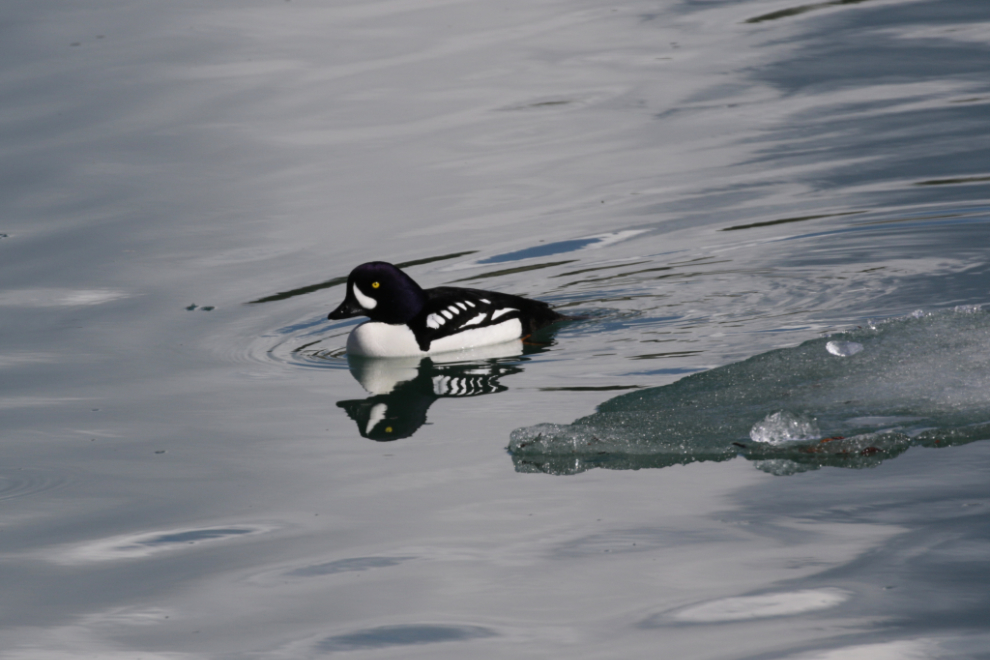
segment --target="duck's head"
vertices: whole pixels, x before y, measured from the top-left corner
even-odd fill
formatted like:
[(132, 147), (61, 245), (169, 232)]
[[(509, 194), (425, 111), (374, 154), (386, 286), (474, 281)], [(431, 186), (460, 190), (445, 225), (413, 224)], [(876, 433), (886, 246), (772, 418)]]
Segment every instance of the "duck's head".
[(355, 268), (349, 275), (345, 298), (341, 305), (328, 315), (328, 319), (337, 320), (364, 315), (375, 321), (395, 324), (406, 323), (418, 314), (426, 303), (426, 296), (422, 288), (407, 275), (394, 265), (384, 262), (368, 262)]

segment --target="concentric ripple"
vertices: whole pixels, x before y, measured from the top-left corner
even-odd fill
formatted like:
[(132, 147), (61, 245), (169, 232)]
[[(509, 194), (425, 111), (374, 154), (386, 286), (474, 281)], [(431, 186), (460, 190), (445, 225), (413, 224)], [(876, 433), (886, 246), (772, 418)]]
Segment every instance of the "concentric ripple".
[(0, 470), (0, 501), (28, 496), (58, 488), (64, 485), (68, 479), (63, 475), (49, 470), (34, 468), (8, 468)]

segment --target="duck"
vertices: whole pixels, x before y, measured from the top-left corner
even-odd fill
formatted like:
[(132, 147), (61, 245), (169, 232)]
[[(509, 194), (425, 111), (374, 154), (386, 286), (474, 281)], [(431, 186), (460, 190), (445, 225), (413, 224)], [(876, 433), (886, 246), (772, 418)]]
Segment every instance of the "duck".
[(477, 289), (445, 286), (425, 289), (395, 265), (380, 260), (362, 264), (353, 269), (348, 278), (344, 301), (327, 316), (328, 320), (341, 320), (358, 316), (367, 316), (369, 320), (355, 327), (348, 337), (346, 351), (350, 355), (379, 358), (424, 356), (520, 340), (549, 325), (570, 318), (553, 310), (548, 303), (505, 293)]

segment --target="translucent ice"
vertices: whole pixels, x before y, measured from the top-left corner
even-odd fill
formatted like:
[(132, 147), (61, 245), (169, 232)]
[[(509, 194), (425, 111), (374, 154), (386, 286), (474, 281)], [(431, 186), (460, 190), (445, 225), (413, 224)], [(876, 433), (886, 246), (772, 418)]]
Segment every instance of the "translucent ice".
[(857, 354), (863, 350), (863, 345), (857, 342), (849, 341), (829, 341), (826, 345), (826, 350), (833, 355), (843, 357), (848, 357)]
[(754, 425), (749, 434), (752, 441), (775, 445), (779, 445), (790, 442), (804, 442), (820, 438), (821, 434), (814, 420), (806, 417), (795, 415), (785, 411), (773, 413)]
[[(871, 467), (916, 445), (940, 447), (990, 438), (990, 312), (971, 309), (923, 314), (871, 324), (868, 328), (758, 355), (747, 360), (683, 378), (667, 386), (638, 390), (601, 403), (597, 412), (568, 424), (541, 424), (514, 430), (508, 448), (518, 470), (573, 474), (593, 467), (636, 469), (711, 460), (727, 460), (741, 454), (773, 473), (786, 474), (827, 465)], [(853, 359), (830, 359), (827, 346), (831, 343), (862, 346)], [(786, 411), (797, 419), (814, 420), (814, 427), (773, 415)]]

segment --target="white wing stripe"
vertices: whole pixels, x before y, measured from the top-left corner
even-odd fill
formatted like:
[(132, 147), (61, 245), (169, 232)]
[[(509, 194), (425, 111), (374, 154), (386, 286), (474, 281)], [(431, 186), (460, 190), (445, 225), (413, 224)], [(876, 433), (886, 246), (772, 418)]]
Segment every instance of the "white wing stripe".
[(519, 311), (513, 308), (505, 308), (495, 311), (492, 315), (492, 321), (498, 318), (501, 316), (511, 312)]
[(436, 314), (431, 313), (426, 320), (426, 324), (429, 328), (433, 329), (437, 329), (445, 323), (445, 319), (441, 317)]
[(462, 324), (462, 327), (479, 324), (485, 320), (486, 314), (483, 312)]

